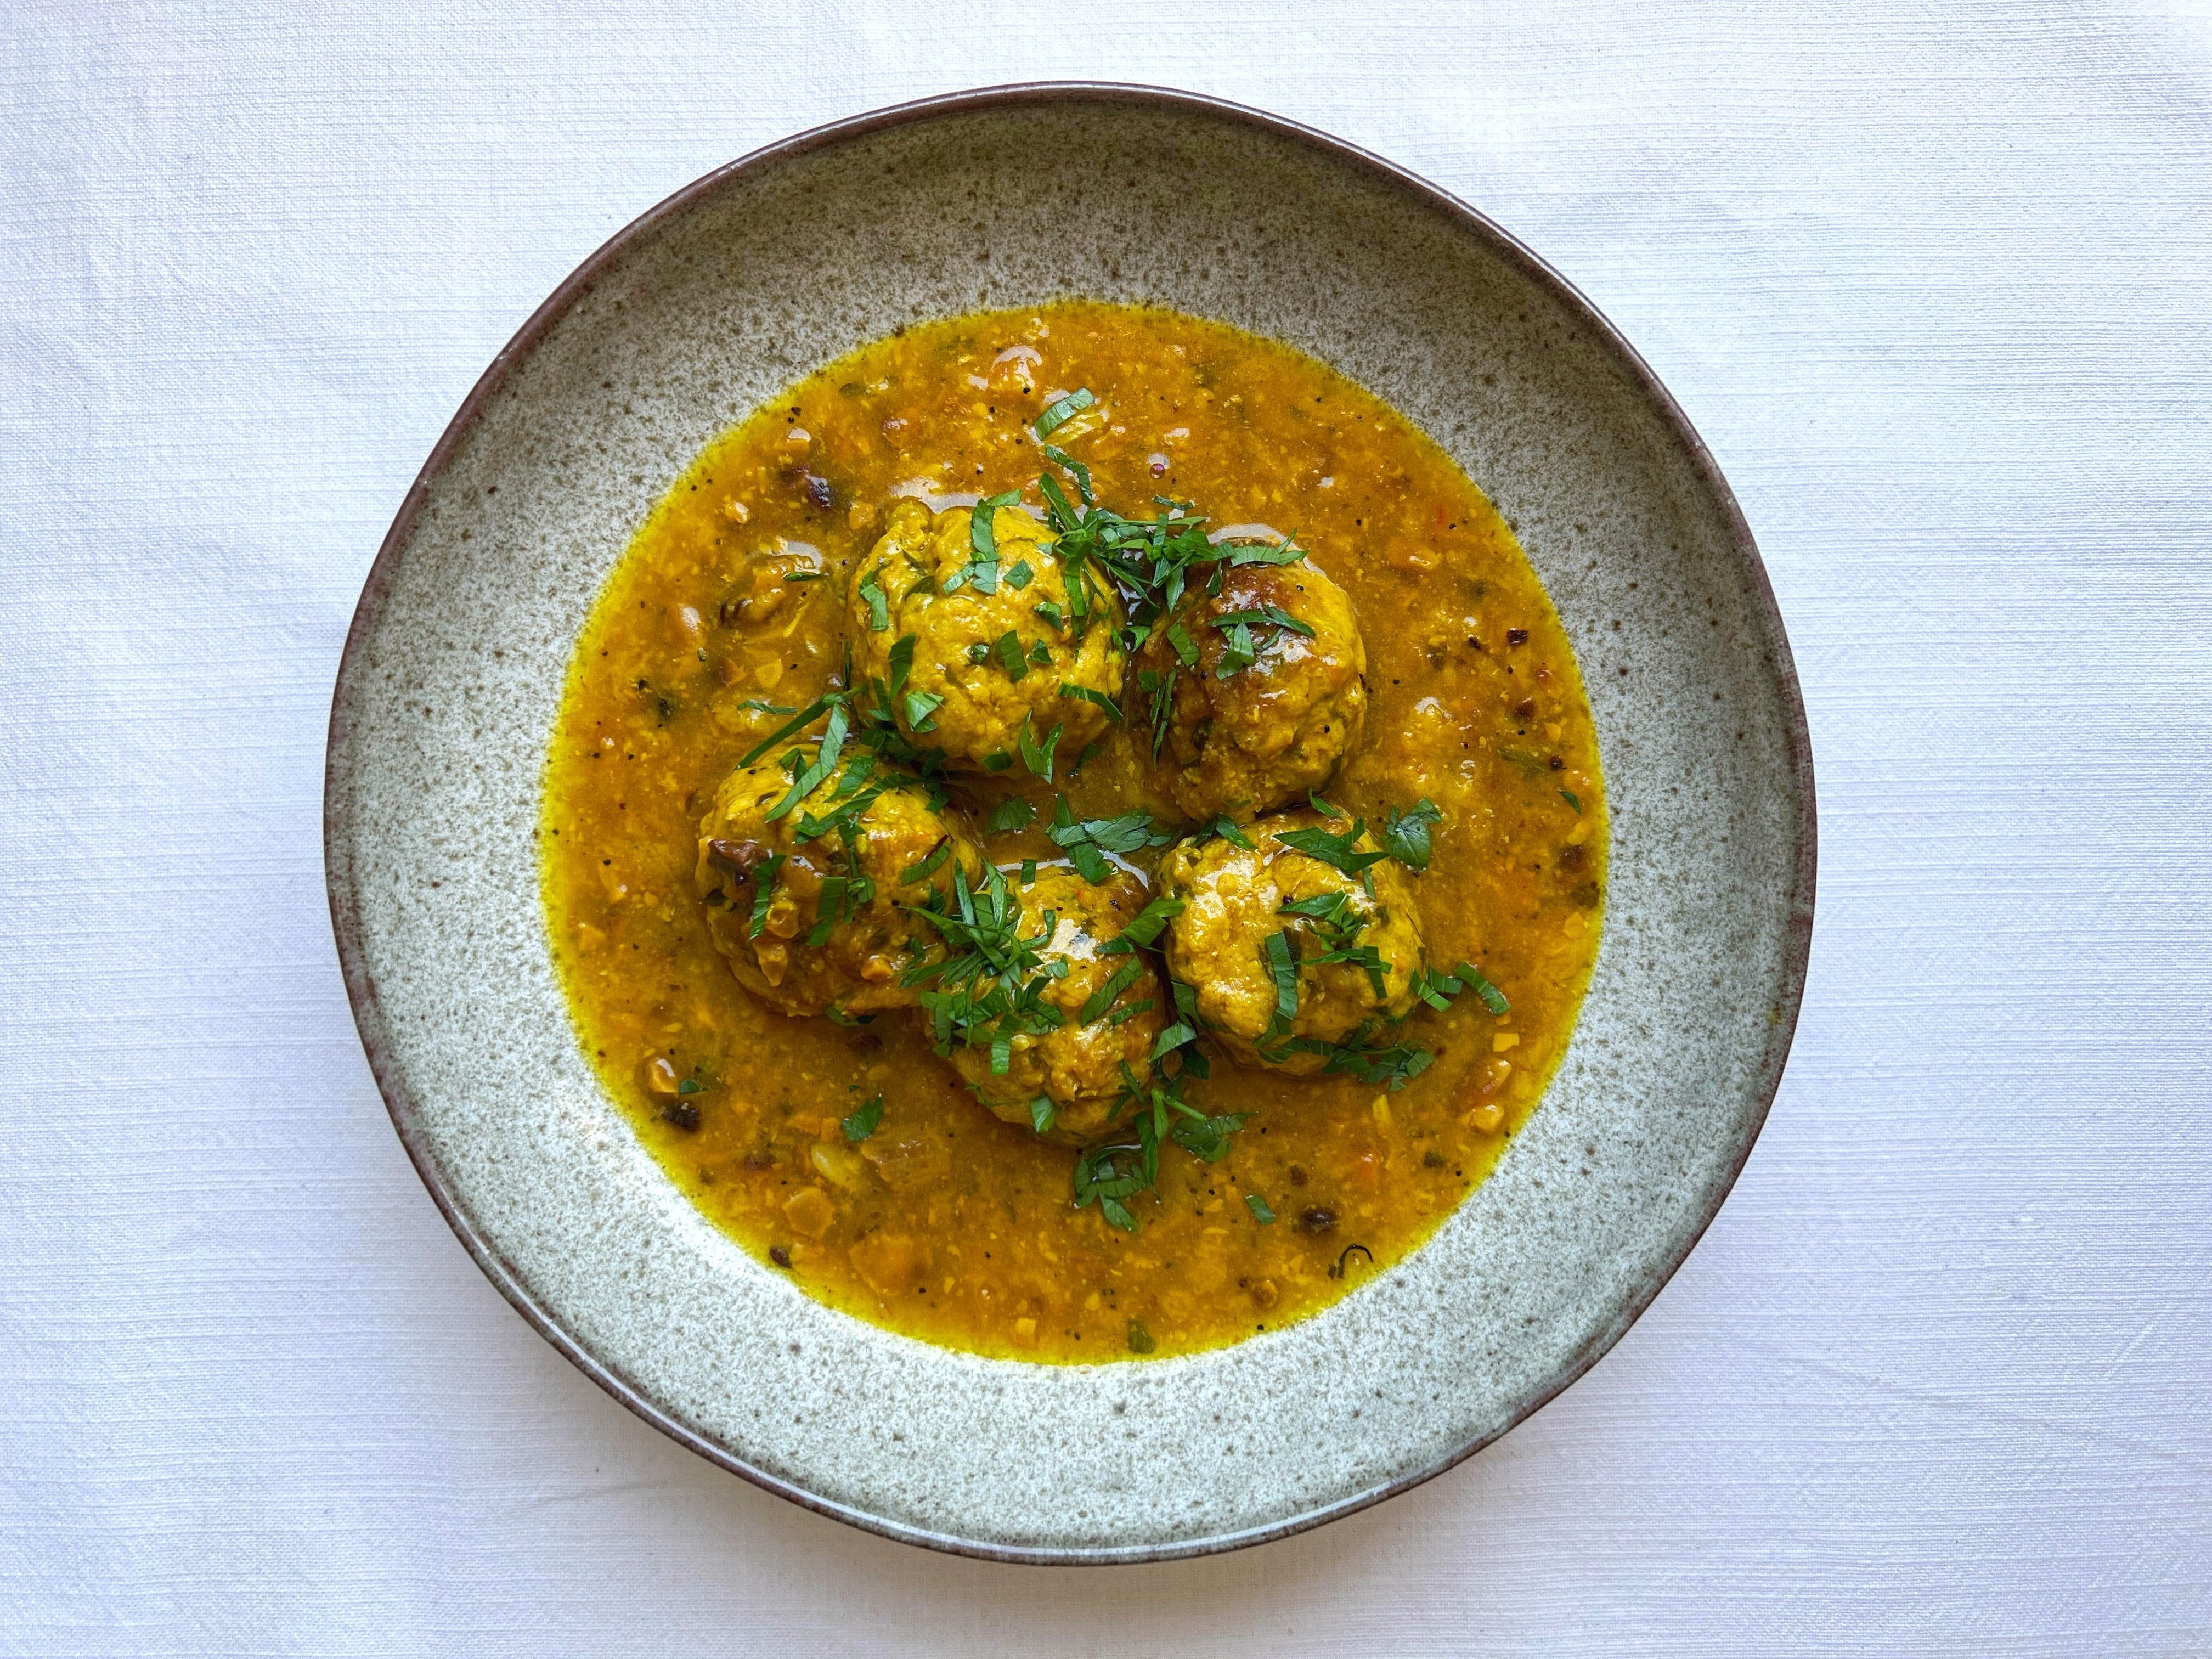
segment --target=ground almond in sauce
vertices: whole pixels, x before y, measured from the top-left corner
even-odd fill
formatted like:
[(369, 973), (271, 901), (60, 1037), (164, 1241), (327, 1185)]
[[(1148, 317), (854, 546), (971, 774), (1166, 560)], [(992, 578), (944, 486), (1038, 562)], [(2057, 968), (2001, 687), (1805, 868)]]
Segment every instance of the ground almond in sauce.
[[(1230, 1343), (1316, 1312), (1418, 1247), (1490, 1170), (1561, 1056), (1597, 949), (1607, 836), (1601, 776), (1587, 698), (1561, 625), (1507, 526), (1465, 476), (1403, 417), (1321, 364), (1275, 343), (1168, 311), (1073, 302), (916, 326), (833, 363), (714, 441), (659, 504), (610, 579), (579, 644), (551, 744), (540, 842), (551, 945), (586, 1054), (673, 1181), (744, 1249), (826, 1304), (920, 1339), (989, 1355), (1062, 1363), (1163, 1356)], [(1158, 495), (1188, 500), (1215, 522), (1292, 532), (1358, 608), (1372, 689), (1364, 738), (1324, 798), (1371, 821), (1424, 795), (1444, 809), (1428, 872), (1413, 878), (1432, 965), (1473, 962), (1512, 1002), (1494, 1018), (1470, 994), (1402, 1028), (1436, 1061), (1401, 1090), (1242, 1070), (1219, 1059), (1191, 1097), (1211, 1112), (1252, 1115), (1218, 1164), (1163, 1147), (1158, 1193), (1136, 1195), (1133, 1234), (1072, 1204), (1072, 1152), (998, 1121), (963, 1090), (910, 1012), (856, 1028), (773, 1013), (742, 990), (710, 944), (692, 883), (701, 811), (736, 760), (781, 722), (746, 701), (801, 707), (827, 689), (842, 659), (843, 580), (902, 493), (942, 506), (1017, 488), (1034, 507), (1043, 461), (1029, 425), (1054, 399), (1080, 387), (1097, 402), (1051, 438), (1093, 470), (1101, 502), (1136, 515)], [(1064, 790), (1079, 817), (1109, 817), (1145, 802), (1128, 726), (1118, 726)], [(1049, 820), (1052, 791), (1019, 769), (953, 789), (976, 814), (1020, 792)], [(1036, 828), (986, 839), (998, 865), (1062, 856)], [(841, 1124), (879, 1095), (880, 1123), (856, 1143)]]

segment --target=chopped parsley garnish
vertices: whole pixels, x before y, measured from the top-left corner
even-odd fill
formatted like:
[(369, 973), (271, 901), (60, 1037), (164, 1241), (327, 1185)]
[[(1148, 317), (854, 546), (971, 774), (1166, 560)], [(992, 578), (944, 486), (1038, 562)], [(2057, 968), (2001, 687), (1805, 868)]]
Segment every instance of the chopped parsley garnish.
[(1435, 1057), (1429, 1050), (1400, 1042), (1377, 1043), (1372, 1041), (1384, 1023), (1369, 1020), (1352, 1033), (1349, 1042), (1339, 1045), (1306, 1037), (1291, 1037), (1269, 1052), (1273, 1058), (1297, 1052), (1326, 1055), (1328, 1062), (1325, 1069), (1328, 1074), (1351, 1074), (1367, 1085), (1385, 1085), (1395, 1092), (1429, 1067)]
[(1046, 782), (1053, 781), (1055, 750), (1065, 730), (1064, 725), (1055, 725), (1041, 741), (1034, 736), (1032, 716), (1025, 714), (1018, 741), (1024, 764), (1033, 775)]
[(1440, 1012), (1448, 1007), (1450, 999), (1471, 991), (1492, 1016), (1510, 1012), (1510, 1004), (1502, 992), (1472, 965), (1462, 962), (1449, 974), (1431, 969), (1416, 975), (1413, 986), (1418, 998)]
[[(1270, 603), (1253, 608), (1218, 614), (1211, 618), (1211, 625), (1226, 635), (1226, 645), (1214, 672), (1217, 678), (1224, 679), (1249, 666), (1286, 631), (1312, 638), (1316, 631), (1309, 625)], [(1265, 638), (1256, 638), (1252, 629), (1256, 627), (1267, 630)], [(1176, 643), (1172, 629), (1170, 643)]]
[(901, 885), (911, 885), (927, 882), (945, 863), (954, 849), (950, 836), (941, 837), (927, 857), (901, 871), (898, 879)]
[[(841, 701), (829, 710), (829, 718), (815, 757), (798, 770), (787, 795), (766, 815), (766, 822), (774, 823), (788, 815), (800, 801), (827, 781), (835, 770), (850, 725), (845, 704)], [(801, 756), (802, 751), (794, 750), (787, 759), (787, 769), (792, 759)]]
[(857, 1143), (866, 1140), (875, 1132), (883, 1116), (884, 1103), (883, 1096), (878, 1094), (856, 1110), (841, 1120), (841, 1127), (845, 1137), (849, 1142)]
[(1255, 850), (1255, 843), (1233, 820), (1224, 814), (1218, 817), (1200, 833), (1218, 836), (1244, 850)]
[(1442, 811), (1425, 797), (1418, 799), (1414, 806), (1401, 813), (1393, 808), (1386, 810), (1383, 834), (1383, 843), (1390, 856), (1415, 872), (1425, 872), (1430, 865), (1432, 852), (1431, 829), (1443, 819)]
[(950, 893), (934, 891), (909, 911), (938, 932), (951, 953), (945, 960), (910, 969), (901, 977), (902, 985), (919, 988), (919, 1000), (939, 1053), (949, 1053), (954, 1044), (989, 1048), (994, 1073), (1003, 1075), (1010, 1067), (1012, 1039), (1018, 1036), (1036, 1036), (1061, 1028), (1066, 1017), (1042, 997), (1047, 987), (1069, 972), (1066, 961), (1043, 957), (1058, 923), (1054, 912), (1044, 912), (1036, 934), (1021, 933), (1021, 907), (1000, 870), (987, 868), (981, 889), (971, 888), (963, 870), (956, 867)]
[(1223, 629), (1239, 625), (1267, 625), (1279, 631), (1286, 630), (1305, 637), (1315, 637), (1316, 631), (1311, 626), (1272, 604), (1263, 604), (1255, 608), (1216, 615), (1211, 619), (1212, 626)]
[(1295, 1018), (1298, 1007), (1297, 960), (1287, 929), (1267, 936), (1262, 947), (1265, 963), (1276, 991), (1275, 1022), (1285, 1023)]
[(1124, 992), (1147, 971), (1141, 960), (1133, 960), (1119, 968), (1086, 1000), (1079, 1011), (1078, 1024), (1088, 1024), (1103, 1017)]
[(878, 580), (877, 573), (871, 571), (858, 586), (857, 592), (865, 603), (869, 615), (871, 630), (876, 632), (889, 631), (890, 621), (888, 602)]
[(775, 875), (785, 860), (785, 854), (772, 854), (754, 873), (755, 895), (748, 921), (747, 935), (750, 939), (758, 939), (763, 934), (769, 914)]
[(1148, 813), (1139, 811), (1110, 819), (1075, 821), (1064, 795), (1056, 798), (1054, 823), (1045, 833), (1066, 853), (1078, 872), (1095, 886), (1111, 878), (1112, 870), (1103, 854), (1111, 853), (1126, 856), (1143, 849), (1168, 845), (1175, 837), (1162, 829)]
[(1122, 712), (1118, 703), (1109, 696), (1089, 688), (1063, 682), (1059, 689), (1062, 696), (1090, 703), (1106, 711), (1110, 720), (1119, 722), (1122, 718)]
[(1097, 949), (1101, 956), (1127, 954), (1138, 948), (1150, 948), (1154, 945), (1170, 921), (1187, 908), (1186, 900), (1162, 896), (1151, 900), (1138, 915), (1128, 922), (1115, 939), (1102, 944)]
[(1334, 834), (1315, 826), (1277, 832), (1275, 840), (1346, 874), (1355, 877), (1390, 855), (1387, 852), (1356, 850), (1365, 832), (1365, 820), (1355, 818), (1348, 830)]
[[(1048, 443), (1042, 446), (1042, 452), (1048, 459), (1066, 470), (1076, 483), (1084, 503), (1088, 506), (1095, 502), (1090, 468), (1058, 447)], [(1040, 479), (1042, 484), (1048, 480)]]
[(1000, 575), (999, 556), (995, 538), (995, 514), (999, 509), (1014, 505), (1019, 499), (1019, 491), (1009, 491), (977, 501), (971, 511), (970, 533), (971, 559), (942, 584), (941, 592), (948, 596), (963, 586), (972, 586), (986, 596), (995, 593)]
[(1276, 1218), (1275, 1213), (1264, 1197), (1258, 1194), (1253, 1193), (1245, 1195), (1245, 1203), (1258, 1224), (1262, 1226), (1272, 1224)]
[(1093, 406), (1096, 401), (1094, 394), (1087, 388), (1081, 388), (1054, 401), (1036, 416), (1032, 428), (1039, 440), (1046, 438), (1075, 416)]
[(1134, 1138), (1088, 1149), (1078, 1156), (1074, 1170), (1074, 1202), (1079, 1209), (1097, 1200), (1105, 1218), (1114, 1225), (1133, 1232), (1138, 1224), (1126, 1200), (1138, 1192), (1156, 1186), (1160, 1145), (1170, 1139), (1204, 1162), (1216, 1162), (1229, 1151), (1228, 1139), (1247, 1121), (1244, 1115), (1208, 1115), (1183, 1097), (1188, 1079), (1202, 1074), (1187, 1064), (1194, 1050), (1185, 1050), (1186, 1066), (1171, 1076), (1156, 1076), (1149, 1085), (1140, 1085), (1124, 1065), (1124, 1091), (1116, 1103), (1119, 1112), (1136, 1109), (1130, 1124)]

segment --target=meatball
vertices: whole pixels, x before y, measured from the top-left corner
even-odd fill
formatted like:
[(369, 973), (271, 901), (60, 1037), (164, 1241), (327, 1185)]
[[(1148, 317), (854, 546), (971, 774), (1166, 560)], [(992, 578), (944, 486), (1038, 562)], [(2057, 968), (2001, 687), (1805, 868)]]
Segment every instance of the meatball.
[[(1352, 1042), (1369, 1023), (1404, 1019), (1415, 1005), (1414, 975), (1426, 968), (1421, 928), (1409, 880), (1396, 863), (1382, 858), (1353, 875), (1283, 840), (1303, 830), (1334, 836), (1352, 864), (1381, 849), (1364, 826), (1303, 810), (1261, 819), (1249, 826), (1249, 851), (1225, 837), (1186, 841), (1168, 852), (1158, 872), (1163, 895), (1184, 902), (1163, 937), (1168, 973), (1194, 993), (1197, 1012), (1215, 1040), (1241, 1063), (1306, 1076), (1325, 1070), (1330, 1056), (1318, 1048)], [(1277, 969), (1291, 970), (1292, 988), (1286, 998)]]
[(700, 825), (695, 887), (706, 905), (709, 934), (741, 983), (781, 1012), (796, 1016), (915, 1006), (919, 992), (903, 981), (914, 969), (945, 957), (944, 941), (906, 908), (950, 888), (955, 868), (975, 879), (984, 863), (973, 832), (923, 781), (862, 751), (846, 751), (803, 797), (777, 815), (798, 785), (820, 770), (821, 744), (800, 744), (793, 775), (779, 759), (738, 768), (723, 781)]
[[(1351, 601), (1342, 589), (1306, 560), (1286, 565), (1227, 567), (1218, 594), (1197, 587), (1185, 595), (1168, 621), (1154, 627), (1133, 660), (1138, 678), (1132, 721), (1152, 724), (1156, 790), (1186, 818), (1202, 821), (1225, 812), (1240, 821), (1285, 805), (1322, 784), (1358, 739), (1366, 711), (1365, 652)], [(1268, 619), (1271, 615), (1295, 619), (1295, 628)], [(1248, 645), (1253, 654), (1246, 662), (1237, 648)]]
[(923, 505), (908, 499), (893, 507), (886, 533), (856, 568), (848, 604), (857, 675), (895, 681), (894, 649), (910, 635), (915, 641), (894, 715), (908, 739), (956, 769), (1003, 771), (1018, 757), (1024, 730), (1038, 745), (1060, 731), (1059, 755), (1071, 758), (1105, 731), (1110, 717), (1103, 705), (1121, 693), (1126, 659), (1116, 637), (1125, 618), (1119, 595), (1099, 573), (1086, 568), (1076, 579), (1081, 606), (1071, 599), (1067, 574), (1048, 529), (1015, 507), (1001, 506), (988, 515), (995, 561), (982, 560), (970, 508), (955, 507), (933, 516)]
[[(965, 1032), (970, 1042), (949, 1048), (952, 1065), (987, 1108), (1008, 1122), (1035, 1128), (1034, 1103), (1048, 1099), (1053, 1111), (1042, 1138), (1064, 1145), (1082, 1146), (1097, 1139), (1115, 1121), (1132, 1078), (1140, 1085), (1150, 1077), (1152, 1048), (1165, 1024), (1168, 1003), (1150, 957), (1142, 951), (1115, 954), (1101, 952), (1145, 907), (1148, 895), (1140, 879), (1123, 872), (1095, 886), (1066, 866), (1048, 866), (1025, 888), (1003, 878), (1022, 939), (1041, 940), (1048, 914), (1053, 920), (1050, 939), (1034, 946), (1035, 958), (1015, 975), (1024, 985), (1037, 985), (1036, 1000), (1052, 1012), (1031, 1021), (1012, 1020), (1004, 1070), (997, 1070), (989, 1024)], [(1087, 1004), (1105, 998), (1088, 1022), (1081, 1018)], [(1053, 964), (1065, 964), (1065, 976), (1050, 978)], [(1035, 1032), (1018, 1030), (1023, 1023), (1049, 1027)]]

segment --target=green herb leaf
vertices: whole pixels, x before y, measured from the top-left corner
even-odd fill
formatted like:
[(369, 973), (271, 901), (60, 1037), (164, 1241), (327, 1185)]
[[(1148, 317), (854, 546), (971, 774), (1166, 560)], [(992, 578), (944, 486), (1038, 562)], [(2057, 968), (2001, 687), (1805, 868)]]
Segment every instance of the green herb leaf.
[(888, 631), (891, 625), (887, 599), (878, 580), (876, 573), (872, 570), (858, 586), (858, 593), (865, 603), (869, 615), (871, 630), (876, 632)]
[(1024, 590), (1034, 578), (1035, 573), (1033, 568), (1024, 558), (1018, 561), (1005, 571), (1004, 579), (1007, 585), (1017, 592)]
[(998, 510), (1012, 506), (1019, 500), (1019, 491), (1006, 492), (979, 500), (971, 510), (970, 542), (973, 556), (970, 562), (947, 583), (946, 592), (954, 591), (964, 580), (986, 595), (995, 593), (999, 573), (997, 547), (995, 538), (995, 516)]
[(1310, 638), (1316, 636), (1314, 629), (1294, 616), (1271, 604), (1263, 604), (1256, 608), (1218, 614), (1212, 618), (1212, 626), (1225, 630), (1236, 625), (1266, 625)]
[(1025, 715), (1018, 741), (1023, 762), (1032, 775), (1047, 782), (1053, 781), (1054, 754), (1064, 731), (1064, 726), (1056, 724), (1040, 743), (1032, 735), (1031, 716)]
[(1077, 1024), (1089, 1024), (1103, 1016), (1124, 991), (1143, 975), (1146, 969), (1141, 960), (1132, 960), (1121, 967), (1086, 1000), (1079, 1012)]
[[(1090, 468), (1055, 446), (1044, 444), (1042, 452), (1048, 459), (1066, 470), (1075, 481), (1081, 498), (1086, 506), (1095, 502)], [(1068, 507), (1063, 496), (1057, 503), (1068, 518), (1073, 519), (1073, 510)], [(1048, 495), (1059, 496), (1058, 486), (1053, 485)], [(1049, 483), (1049, 478), (1040, 478), (1041, 485)]]
[(1062, 696), (1086, 702), (1103, 709), (1112, 720), (1120, 721), (1122, 718), (1122, 712), (1118, 703), (1110, 696), (1090, 688), (1063, 682), (1059, 690)]
[(1242, 1127), (1247, 1120), (1246, 1115), (1226, 1115), (1210, 1116), (1194, 1115), (1180, 1119), (1173, 1127), (1170, 1138), (1203, 1162), (1209, 1164), (1218, 1162), (1231, 1150), (1228, 1138)]
[(1255, 843), (1226, 814), (1218, 817), (1205, 832), (1219, 837), (1244, 850), (1255, 850)]
[(1222, 654), (1214, 672), (1216, 679), (1226, 679), (1256, 661), (1259, 647), (1255, 645), (1249, 626), (1239, 623), (1227, 630), (1227, 640)]
[(909, 885), (928, 881), (951, 855), (953, 849), (952, 839), (949, 836), (941, 837), (929, 854), (923, 860), (902, 870), (897, 878), (901, 885)]
[(1023, 830), (1035, 819), (1037, 811), (1032, 803), (1021, 796), (1012, 796), (999, 804), (993, 811), (988, 821), (988, 828), (994, 833), (1008, 833)]
[(763, 934), (769, 912), (775, 876), (785, 860), (785, 854), (775, 854), (753, 872), (755, 896), (749, 918), (747, 933), (750, 939), (758, 939)]
[(1255, 1192), (1245, 1195), (1245, 1202), (1258, 1224), (1263, 1226), (1271, 1224), (1276, 1220), (1276, 1215), (1264, 1197)]
[(1483, 1004), (1486, 1010), (1493, 1015), (1502, 1015), (1509, 1012), (1511, 1005), (1503, 993), (1475, 968), (1467, 963), (1461, 963), (1455, 971), (1456, 975)]
[(849, 728), (849, 720), (844, 703), (840, 702), (831, 708), (815, 760), (800, 771), (786, 796), (766, 816), (766, 822), (774, 823), (781, 819), (831, 775), (836, 767)]
[(1345, 811), (1319, 797), (1317, 793), (1309, 791), (1309, 800), (1311, 806), (1326, 817), (1334, 820), (1344, 820), (1347, 816)]
[(994, 751), (984, 757), (983, 763), (988, 772), (997, 773), (1008, 769), (1013, 763), (1012, 757), (1002, 749)]
[(1155, 1064), (1170, 1053), (1188, 1042), (1194, 1041), (1197, 1035), (1194, 1028), (1179, 1022), (1164, 1028), (1158, 1037), (1148, 1059)]
[(901, 710), (902, 720), (908, 731), (918, 734), (934, 730), (933, 713), (945, 700), (941, 695), (926, 692), (908, 692), (904, 696)]
[(1033, 429), (1040, 440), (1047, 437), (1073, 416), (1093, 406), (1097, 399), (1088, 388), (1081, 388), (1056, 400), (1040, 413), (1033, 423)]
[(1382, 840), (1389, 855), (1415, 872), (1425, 872), (1429, 866), (1432, 853), (1431, 830), (1444, 817), (1438, 806), (1424, 796), (1403, 813), (1387, 808)]
[(777, 744), (802, 729), (830, 708), (835, 699), (826, 696), (817, 700), (800, 711), (790, 720), (744, 754), (739, 761), (739, 766), (749, 767)]
[(1029, 665), (1017, 632), (1009, 629), (996, 642), (996, 650), (1007, 677), (1012, 680), (1018, 682), (1027, 675)]
[(1170, 623), (1166, 634), (1167, 641), (1185, 667), (1196, 667), (1198, 661), (1198, 652), (1195, 645), (1179, 620)]
[(1276, 841), (1349, 875), (1357, 875), (1390, 855), (1383, 851), (1355, 851), (1364, 833), (1364, 820), (1354, 819), (1349, 830), (1334, 834), (1313, 827), (1276, 832)]
[(1056, 1121), (1057, 1107), (1049, 1096), (1041, 1095), (1031, 1101), (1030, 1108), (1033, 1130), (1037, 1135), (1043, 1135), (1052, 1129)]
[(866, 1140), (873, 1133), (880, 1122), (884, 1111), (884, 1097), (878, 1094), (855, 1111), (842, 1119), (841, 1125), (843, 1134), (849, 1142), (857, 1143)]
[(1565, 789), (1560, 789), (1558, 793), (1570, 805), (1578, 816), (1582, 814), (1582, 805), (1576, 794)]
[(1295, 1017), (1298, 1006), (1297, 961), (1287, 929), (1267, 936), (1262, 949), (1267, 969), (1276, 988), (1276, 1017), (1286, 1022)]
[(676, 1091), (678, 1096), (684, 1096), (702, 1092), (703, 1086), (696, 1077), (687, 1076), (679, 1080)]
[(1032, 606), (1032, 612), (1044, 619), (1056, 630), (1065, 631), (1064, 614), (1059, 605), (1048, 601), (1041, 601)]
[(817, 581), (824, 580), (824, 573), (807, 570), (796, 570), (784, 574), (781, 580), (787, 583), (800, 583)]
[(1118, 937), (1098, 946), (1099, 955), (1125, 954), (1136, 948), (1149, 948), (1154, 945), (1170, 921), (1188, 908), (1186, 900), (1162, 896), (1151, 900), (1138, 915), (1125, 925)]

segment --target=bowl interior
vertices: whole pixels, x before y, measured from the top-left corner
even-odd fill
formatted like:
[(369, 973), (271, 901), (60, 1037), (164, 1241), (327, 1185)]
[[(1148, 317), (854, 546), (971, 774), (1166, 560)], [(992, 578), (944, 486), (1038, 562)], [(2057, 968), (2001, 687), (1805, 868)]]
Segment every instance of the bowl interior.
[[(1421, 186), (1288, 128), (1198, 100), (1067, 88), (947, 101), (816, 134), (704, 180), (617, 239), (540, 313), (463, 410), (395, 526), (365, 594), (337, 691), (327, 806), (332, 908), (364, 1040), (403, 1136), (460, 1235), (519, 1308), (618, 1397), (694, 1447), (783, 1493), (897, 1537), (1024, 1559), (1115, 1559), (1216, 1549), (1312, 1524), (1420, 1480), (1495, 1437), (1577, 1376), (1632, 1322), (1711, 1218), (1754, 1139), (1788, 1049), (1811, 917), (1811, 795), (1801, 706), (1757, 556), (1710, 463), (1645, 370), (1573, 293), (1494, 230)], [(1574, 639), (1597, 716), (1614, 832), (1605, 941), (1576, 1036), (1546, 1099), (1493, 1175), (1425, 1249), (1321, 1316), (1222, 1352), (1160, 1363), (1065, 1369), (988, 1361), (932, 1348), (834, 1314), (753, 1264), (669, 1187), (583, 1062), (545, 947), (534, 848), (540, 775), (568, 656), (601, 581), (655, 500), (711, 436), (823, 362), (909, 321), (1072, 295), (1164, 304), (1278, 337), (1324, 359), (1395, 404), (1449, 451), (1513, 522)]]

